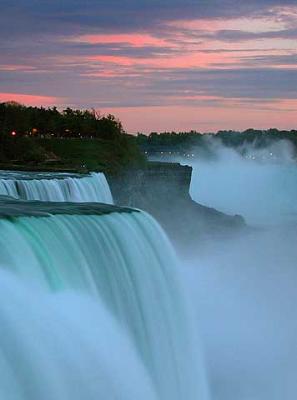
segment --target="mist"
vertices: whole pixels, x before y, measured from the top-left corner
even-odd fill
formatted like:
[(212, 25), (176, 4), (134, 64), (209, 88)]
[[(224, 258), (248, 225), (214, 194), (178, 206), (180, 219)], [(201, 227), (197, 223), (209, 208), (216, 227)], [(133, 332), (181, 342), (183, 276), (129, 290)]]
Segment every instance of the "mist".
[(242, 214), (249, 228), (232, 236), (228, 235), (199, 241), (199, 246), (182, 260), (185, 273), (185, 282), (196, 317), (197, 326), (201, 336), (205, 353), (211, 398), (215, 400), (292, 400), (296, 398), (297, 384), (297, 325), (295, 307), (297, 300), (296, 284), (297, 280), (296, 262), (297, 258), (297, 209), (296, 205), (297, 183), (297, 169), (290, 144), (283, 140), (260, 150), (251, 145), (235, 150), (225, 147), (219, 142), (209, 143), (212, 148), (212, 157), (192, 161), (193, 172), (191, 186), (191, 195), (193, 199), (203, 204), (231, 214)]
[(203, 158), (192, 163), (193, 173), (190, 192), (193, 199), (201, 203), (218, 209), (223, 212), (239, 214), (243, 216), (248, 223), (255, 225), (277, 224), (284, 221), (289, 222), (297, 219), (297, 204), (295, 200), (297, 193), (297, 179), (296, 168), (290, 143), (286, 141), (280, 141), (262, 149), (258, 149), (251, 145), (236, 150), (224, 147), (217, 139), (212, 146), (212, 159)]

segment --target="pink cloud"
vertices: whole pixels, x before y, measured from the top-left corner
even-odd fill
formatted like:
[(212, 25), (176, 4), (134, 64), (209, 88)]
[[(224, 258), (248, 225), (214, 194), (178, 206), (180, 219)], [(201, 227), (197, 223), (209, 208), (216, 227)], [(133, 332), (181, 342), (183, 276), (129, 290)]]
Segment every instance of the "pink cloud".
[(159, 38), (153, 36), (148, 34), (140, 34), (134, 33), (132, 34), (120, 34), (114, 35), (116, 34), (104, 35), (100, 34), (88, 35), (83, 35), (73, 39), (71, 39), (72, 41), (85, 43), (92, 44), (118, 44), (116, 43), (128, 44), (133, 47), (155, 46), (158, 47), (166, 45), (166, 40)]
[(255, 16), (251, 18), (244, 17), (236, 18), (231, 18), (204, 20), (195, 19), (188, 21), (180, 20), (173, 21), (167, 25), (179, 29), (181, 28), (187, 31), (198, 32), (202, 30), (207, 32), (213, 33), (220, 30), (242, 30), (255, 33), (260, 32), (277, 31), (285, 29), (285, 23), (276, 16), (272, 18), (257, 17)]
[(23, 104), (33, 106), (49, 106), (54, 105), (61, 102), (61, 99), (54, 97), (38, 95), (32, 95), (16, 93), (8, 93), (0, 92), (0, 102), (4, 102), (13, 101)]
[[(101, 54), (78, 57), (77, 64), (81, 63), (89, 66), (89, 71), (81, 75), (87, 77), (112, 78), (117, 76), (131, 78), (138, 76), (141, 69), (142, 74), (160, 69), (164, 70), (169, 69), (216, 68), (239, 68), (252, 66), (254, 56), (265, 54), (268, 55), (287, 54), (296, 48), (294, 41), (289, 39), (281, 38), (236, 41), (226, 41), (222, 47), (222, 43), (214, 34), (220, 30), (243, 31), (254, 33), (281, 31), (287, 26), (281, 17), (279, 12), (267, 18), (262, 17), (244, 18), (233, 18), (183, 21), (177, 20), (166, 23), (163, 28), (163, 39), (153, 32), (149, 33), (95, 34), (83, 35), (69, 39), (71, 41), (92, 44), (110, 44), (112, 51), (115, 44), (126, 44), (135, 48), (142, 48), (146, 46), (160, 47), (162, 55), (156, 52), (152, 55), (138, 57), (129, 55)], [(275, 67), (283, 68), (288, 66), (275, 65)], [(257, 56), (253, 62), (257, 65)], [(171, 50), (166, 54), (166, 48)], [(209, 33), (209, 37), (202, 36)], [(292, 13), (291, 8), (288, 12)]]
[(3, 64), (1, 65), (0, 66), (0, 71), (5, 71), (14, 72), (18, 71), (23, 72), (31, 71), (29, 72), (36, 70), (36, 67), (26, 65), (10, 64)]
[(267, 103), (262, 107), (258, 107), (241, 104), (239, 99), (230, 100), (218, 107), (214, 106), (191, 106), (181, 105), (173, 106), (141, 107), (109, 108), (101, 111), (113, 113), (119, 117), (123, 123), (124, 127), (128, 132), (133, 133), (140, 131), (147, 133), (151, 131), (187, 131), (194, 129), (203, 132), (216, 131), (222, 129), (228, 129), (243, 130), (249, 128), (267, 129), (272, 127), (276, 127), (280, 129), (291, 129), (297, 126), (297, 100), (285, 100), (278, 102)]
[(88, 60), (93, 61), (98, 61), (103, 63), (107, 63), (125, 66), (131, 66), (138, 63), (139, 60), (133, 58), (122, 56), (121, 56), (99, 55), (97, 56), (93, 56), (87, 57)]
[(141, 58), (122, 56), (99, 55), (86, 57), (86, 61), (102, 63), (127, 67), (139, 66), (164, 69), (173, 68), (191, 68), (195, 67), (200, 68), (211, 67), (212, 64), (231, 64), (235, 62), (237, 55), (236, 56), (230, 53), (223, 54), (219, 53), (208, 53), (196, 51), (197, 52), (185, 52), (186, 53), (159, 57), (161, 56), (146, 58)]
[[(183, 130), (198, 129), (202, 131), (233, 128), (242, 129), (252, 126), (263, 128), (273, 126), (288, 128), (297, 126), (296, 113), (296, 100), (261, 101), (255, 93), (255, 99), (225, 98), (210, 95), (213, 93), (224, 93), (215, 87), (217, 81), (209, 79), (202, 94), (197, 85), (187, 92), (190, 85), (186, 83), (183, 91), (182, 80), (174, 86), (174, 79), (178, 80), (180, 75), (187, 81), (187, 70), (231, 69), (235, 71), (242, 68), (255, 68), (296, 69), (296, 65), (284, 58), (284, 64), (280, 64), (282, 58), (277, 56), (295, 55), (296, 43), (291, 39), (283, 37), (261, 38), (257, 33), (281, 31), (288, 27), (288, 17), (294, 27), (297, 21), (296, 9), (283, 9), (266, 17), (210, 19), (209, 20), (175, 21), (151, 29), (150, 33), (90, 34), (59, 39), (62, 50), (70, 41), (70, 49), (36, 57), (31, 56), (20, 58), (10, 57), (0, 67), (0, 71), (7, 71), (18, 77), (20, 84), (23, 78), (23, 88), (29, 73), (50, 72), (50, 78), (44, 75), (43, 87), (52, 85), (52, 74), (56, 71), (62, 72), (59, 84), (68, 91), (71, 103), (86, 107), (95, 104), (122, 104), (122, 108), (110, 108), (105, 110), (119, 116), (127, 130), (134, 132), (138, 130)], [(0, 93), (0, 101), (14, 100), (29, 105), (49, 105), (66, 103), (57, 97), (16, 93)], [(131, 102), (128, 96), (132, 91), (134, 104), (164, 104), (164, 107), (123, 107)], [(226, 86), (226, 97), (231, 93), (239, 96), (247, 84), (234, 83), (232, 92)], [(171, 92), (162, 91), (163, 85), (158, 86), (161, 76), (171, 81)], [(216, 35), (220, 30), (228, 30), (232, 32), (224, 41), (224, 36)], [(238, 31), (250, 32), (244, 41), (236, 36)], [(286, 92), (283, 88), (279, 93), (280, 97), (294, 95)], [(276, 82), (273, 96), (278, 96), (277, 90), (280, 84)], [(184, 70), (175, 75), (170, 70)], [(30, 86), (35, 93), (39, 93), (39, 78), (36, 91)], [(84, 46), (83, 44), (95, 45), (100, 43), (105, 46)], [(27, 72), (23, 77), (18, 73)], [(115, 88), (115, 78), (119, 78)], [(153, 47), (153, 51), (145, 47)], [(21, 64), (15, 65), (18, 60)], [(127, 47), (131, 48), (125, 53)]]

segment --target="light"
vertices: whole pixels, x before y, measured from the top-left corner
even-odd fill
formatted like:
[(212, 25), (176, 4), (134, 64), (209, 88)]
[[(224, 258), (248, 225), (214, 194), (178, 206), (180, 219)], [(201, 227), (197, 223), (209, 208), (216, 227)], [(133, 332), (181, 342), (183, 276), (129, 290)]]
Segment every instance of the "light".
[(16, 136), (16, 132), (14, 131), (12, 131), (11, 134), (12, 136)]

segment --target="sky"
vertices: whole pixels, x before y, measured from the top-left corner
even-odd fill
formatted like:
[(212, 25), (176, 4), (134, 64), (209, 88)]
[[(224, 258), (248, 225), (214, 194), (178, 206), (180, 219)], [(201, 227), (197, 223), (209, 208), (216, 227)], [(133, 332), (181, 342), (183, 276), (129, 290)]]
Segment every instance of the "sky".
[(297, 0), (65, 0), (0, 0), (0, 102), (14, 100), (27, 105), (57, 106), (62, 109), (68, 106), (76, 108), (94, 108), (103, 114), (112, 113), (122, 121), (125, 130), (129, 133), (159, 131), (186, 131), (191, 129), (206, 132), (228, 129), (266, 128), (297, 129)]

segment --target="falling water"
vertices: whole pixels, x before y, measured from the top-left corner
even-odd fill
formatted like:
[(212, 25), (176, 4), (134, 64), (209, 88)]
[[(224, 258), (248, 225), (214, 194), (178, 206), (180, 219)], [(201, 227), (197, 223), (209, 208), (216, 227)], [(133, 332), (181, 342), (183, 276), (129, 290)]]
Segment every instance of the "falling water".
[(65, 291), (54, 295), (41, 290), (27, 282), (25, 283), (11, 274), (7, 274), (2, 270), (0, 274), (0, 328), (0, 398), (4, 400), (80, 400), (84, 399), (91, 400), (105, 399), (118, 400), (157, 400), (152, 383), (129, 337), (110, 314), (100, 299), (96, 299), (73, 292)]
[[(19, 209), (8, 218), (0, 218), (0, 291), (2, 300), (0, 304), (0, 381), (0, 396), (5, 399), (18, 400), (110, 399), (133, 400), (206, 400), (206, 389), (195, 340), (190, 325), (179, 282), (175, 256), (169, 242), (158, 224), (147, 214), (140, 212), (115, 212), (103, 215), (52, 215), (43, 217), (19, 216)], [(33, 208), (39, 205), (32, 201)]]
[(8, 172), (4, 171), (0, 173), (0, 195), (7, 195), (16, 198), (27, 200), (34, 200), (64, 202), (99, 202), (113, 204), (112, 196), (106, 179), (103, 173), (92, 173), (88, 175), (83, 175), (75, 174), (71, 175), (63, 174), (40, 174), (30, 173)]

